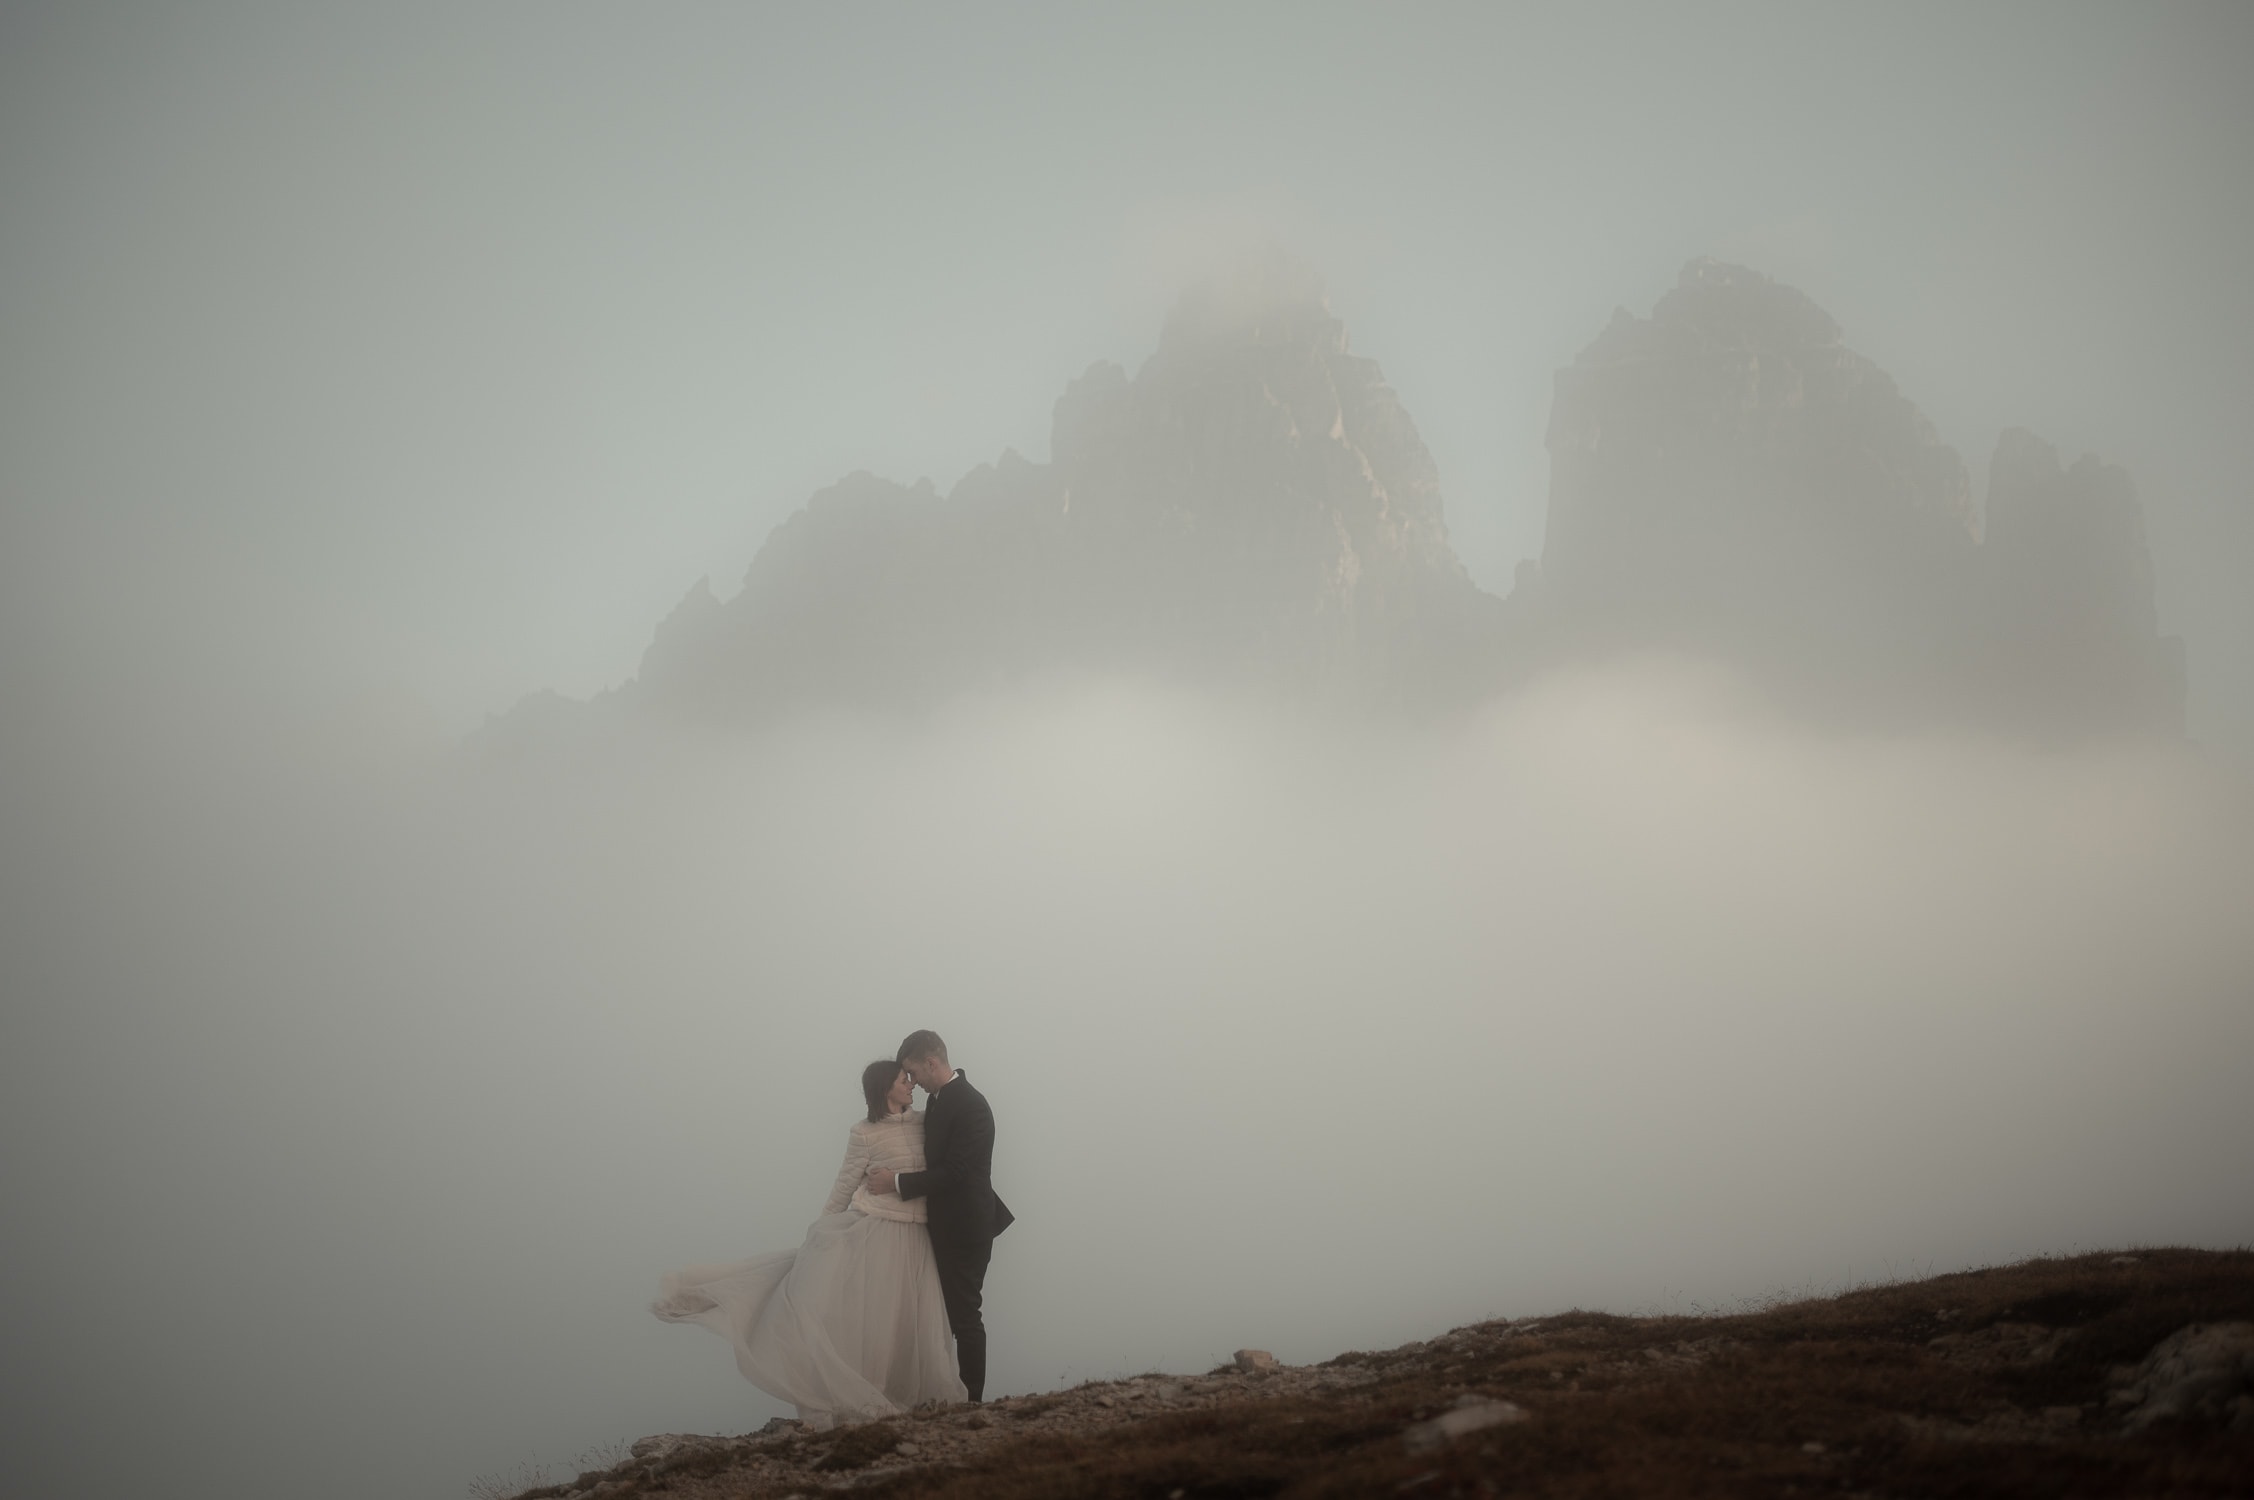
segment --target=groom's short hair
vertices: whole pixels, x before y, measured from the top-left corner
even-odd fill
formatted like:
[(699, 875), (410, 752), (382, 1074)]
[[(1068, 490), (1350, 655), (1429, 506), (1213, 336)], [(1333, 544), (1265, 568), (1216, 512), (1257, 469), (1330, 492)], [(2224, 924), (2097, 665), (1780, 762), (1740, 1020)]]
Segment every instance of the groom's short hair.
[(946, 1044), (936, 1032), (929, 1030), (919, 1030), (911, 1033), (902, 1043), (896, 1059), (904, 1064), (912, 1060), (935, 1058), (944, 1064), (948, 1061)]

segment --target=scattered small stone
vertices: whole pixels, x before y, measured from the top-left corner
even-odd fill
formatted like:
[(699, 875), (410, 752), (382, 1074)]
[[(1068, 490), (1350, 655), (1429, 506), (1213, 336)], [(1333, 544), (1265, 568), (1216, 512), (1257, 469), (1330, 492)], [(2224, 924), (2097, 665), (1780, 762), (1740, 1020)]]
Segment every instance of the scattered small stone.
[(1827, 1451), (1825, 1444), (1820, 1441), (1812, 1441), (1801, 1444), (1801, 1452), (1813, 1455), (1821, 1455)]
[(2111, 1259), (2110, 1264), (2116, 1267), (2126, 1267), (2140, 1264), (2140, 1257), (2125, 1254), (2116, 1256)]
[(899, 1456), (911, 1458), (918, 1456), (921, 1451), (919, 1445), (911, 1441), (905, 1440), (898, 1442), (894, 1450)]
[(1272, 1352), (1256, 1349), (1241, 1349), (1234, 1352), (1233, 1359), (1238, 1369), (1246, 1373), (1266, 1373), (1276, 1369), (1278, 1363)]

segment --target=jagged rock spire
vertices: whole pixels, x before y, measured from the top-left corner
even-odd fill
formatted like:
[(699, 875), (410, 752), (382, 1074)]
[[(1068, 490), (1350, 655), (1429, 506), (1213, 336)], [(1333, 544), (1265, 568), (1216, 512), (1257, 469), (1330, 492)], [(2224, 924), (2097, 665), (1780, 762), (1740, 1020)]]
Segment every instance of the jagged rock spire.
[(967, 475), (945, 499), (862, 474), (825, 491), (776, 531), (754, 561), (740, 595), (715, 609), (692, 599), (651, 645), (636, 688), (646, 699), (695, 712), (764, 715), (812, 698), (923, 699), (1010, 673), (1057, 668), (1133, 669), (1357, 699), (1440, 692), (1439, 676), (1488, 659), (1471, 641), (1492, 626), (1496, 604), (1473, 586), (1448, 541), (1436, 465), (1374, 361), (1354, 355), (1311, 270), (1272, 255), (1187, 291), (1168, 320), (1157, 351), (1137, 374), (1098, 362), (1057, 400), (1048, 464), (1010, 454)]
[(1657, 645), (1717, 655), (1752, 672), (1794, 702), (1889, 721), (1916, 714), (2076, 728), (2182, 724), (2180, 648), (2157, 638), (2141, 523), (2125, 475), (2086, 459), (2065, 476), (2048, 448), (2023, 434), (2006, 434), (1993, 472), (1987, 545), (1976, 538), (1967, 466), (1883, 371), (1847, 347), (1838, 324), (1806, 295), (1749, 269), (1694, 259), (1645, 320), (1623, 311), (1557, 380), (1549, 438), (1552, 461), (1549, 530), (1538, 586), (1549, 640), (1584, 650)]

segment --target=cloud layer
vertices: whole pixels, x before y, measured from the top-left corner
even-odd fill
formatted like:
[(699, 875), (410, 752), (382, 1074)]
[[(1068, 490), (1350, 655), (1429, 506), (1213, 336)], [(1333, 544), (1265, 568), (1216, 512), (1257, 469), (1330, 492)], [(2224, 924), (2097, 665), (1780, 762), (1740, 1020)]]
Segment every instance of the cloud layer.
[(1281, 717), (1125, 681), (969, 701), (931, 720), (810, 724), (757, 739), (618, 741), (532, 761), (277, 779), (253, 755), (198, 769), (150, 757), (29, 822), (8, 874), (51, 918), (11, 951), (7, 1126), (11, 1445), (42, 1476), (82, 1472), (70, 1444), (130, 1421), (96, 1489), (140, 1486), (256, 1441), (280, 1494), (316, 1471), (336, 1494), (423, 1492), (640, 1431), (748, 1426), (777, 1409), (736, 1377), (723, 1350), (641, 1311), (664, 1269), (794, 1243), (819, 1204), (856, 1106), (856, 1070), (918, 1025), (939, 1028), (998, 1109), (997, 1181), (1018, 1214), (989, 1283), (998, 1389), (1153, 1367), (1199, 1368), (1249, 1342), (1296, 1361), (1571, 1304), (1686, 1310), (1802, 1287), (2091, 1245), (2253, 1238), (2254, 960), (2254, 817), (2245, 780), (2183, 748), (2124, 746), (2068, 754), (1942, 739), (1827, 740), (1763, 718), (1719, 678), (1678, 662), (1551, 680), (1464, 723), (1409, 729)]

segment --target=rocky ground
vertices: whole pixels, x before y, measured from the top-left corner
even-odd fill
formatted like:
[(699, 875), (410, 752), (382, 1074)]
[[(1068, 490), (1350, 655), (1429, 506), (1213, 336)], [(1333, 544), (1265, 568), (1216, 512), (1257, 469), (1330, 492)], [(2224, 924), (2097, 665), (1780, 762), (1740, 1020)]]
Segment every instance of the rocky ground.
[(779, 1500), (848, 1490), (899, 1497), (1135, 1497), (1139, 1500), (1214, 1500), (1218, 1497), (1597, 1495), (2245, 1496), (2254, 1493), (2254, 1253), (2165, 1250), (2049, 1259), (1868, 1289), (1731, 1316), (1635, 1318), (1580, 1312), (1463, 1327), (1425, 1343), (1289, 1368), (1254, 1350), (1202, 1376), (1154, 1374), (816, 1433), (789, 1422), (737, 1437), (669, 1435), (644, 1439), (616, 1466), (522, 1493), (521, 1500), (669, 1495), (684, 1500)]

